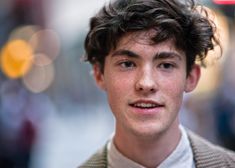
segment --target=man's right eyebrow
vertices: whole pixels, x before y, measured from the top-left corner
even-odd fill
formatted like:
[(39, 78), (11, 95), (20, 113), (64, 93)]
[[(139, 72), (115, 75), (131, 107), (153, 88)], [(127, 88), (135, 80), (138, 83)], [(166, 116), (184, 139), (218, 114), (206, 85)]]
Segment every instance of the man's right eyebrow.
[(121, 49), (122, 50), (118, 50), (111, 54), (113, 55), (111, 55), (112, 57), (119, 56), (126, 56), (134, 58), (139, 58), (139, 55), (129, 50)]

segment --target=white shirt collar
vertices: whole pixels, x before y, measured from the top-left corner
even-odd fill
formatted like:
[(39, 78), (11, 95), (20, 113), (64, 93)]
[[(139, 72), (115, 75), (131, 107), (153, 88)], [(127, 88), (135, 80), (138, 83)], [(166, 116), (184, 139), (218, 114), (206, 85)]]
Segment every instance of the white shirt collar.
[[(157, 167), (160, 168), (173, 168), (178, 167), (191, 168), (195, 168), (195, 164), (193, 160), (193, 155), (189, 140), (187, 134), (185, 130), (181, 125), (180, 128), (182, 135), (179, 143), (174, 151)], [(119, 168), (123, 167), (128, 168), (145, 168), (145, 167), (129, 159), (120, 153), (116, 148), (114, 144), (113, 139), (109, 142), (108, 147), (108, 168)]]

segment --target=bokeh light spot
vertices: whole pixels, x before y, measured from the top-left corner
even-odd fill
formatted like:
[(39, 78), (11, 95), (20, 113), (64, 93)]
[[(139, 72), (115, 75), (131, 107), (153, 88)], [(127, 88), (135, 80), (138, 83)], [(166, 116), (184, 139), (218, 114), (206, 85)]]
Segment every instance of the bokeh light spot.
[(10, 78), (16, 78), (21, 77), (27, 73), (32, 65), (33, 59), (33, 52), (31, 47), (28, 43), (23, 40), (14, 40), (10, 41), (6, 44), (1, 53), (1, 66), (2, 70), (5, 74), (7, 76)]
[(54, 79), (54, 66), (55, 65), (51, 64), (44, 66), (39, 66), (34, 64), (34, 65), (30, 71), (30, 72), (26, 74), (23, 78), (23, 82), (26, 87), (26, 88), (35, 93), (37, 93), (41, 92), (45, 90), (50, 86)]
[(35, 25), (29, 25), (25, 26), (19, 27), (12, 31), (12, 32), (9, 37), (9, 40), (14, 40), (19, 39), (24, 40), (28, 42), (35, 33), (40, 30), (40, 27)]
[(34, 64), (39, 66), (43, 66), (48, 65), (52, 63), (52, 60), (46, 55), (42, 53), (36, 53), (38, 54), (34, 54)]
[(60, 50), (60, 41), (58, 36), (56, 32), (52, 30), (48, 29), (43, 29), (45, 30), (41, 30), (35, 33), (30, 40), (30, 43), (36, 54), (38, 53), (42, 53), (46, 55), (47, 55), (47, 57), (53, 61), (58, 55)]

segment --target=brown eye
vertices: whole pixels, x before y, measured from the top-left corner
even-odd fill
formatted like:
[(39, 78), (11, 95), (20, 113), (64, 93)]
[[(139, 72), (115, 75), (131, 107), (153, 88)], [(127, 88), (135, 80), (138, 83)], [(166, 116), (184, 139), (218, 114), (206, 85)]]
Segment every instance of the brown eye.
[(119, 64), (122, 68), (127, 68), (127, 69), (135, 67), (135, 64), (131, 61), (124, 61)]
[(166, 63), (162, 65), (164, 67), (162, 68), (168, 69), (173, 67), (173, 65), (168, 63)]
[(159, 63), (159, 68), (163, 69), (164, 70), (169, 70), (174, 68), (175, 67), (174, 64), (168, 63), (161, 63), (160, 65)]

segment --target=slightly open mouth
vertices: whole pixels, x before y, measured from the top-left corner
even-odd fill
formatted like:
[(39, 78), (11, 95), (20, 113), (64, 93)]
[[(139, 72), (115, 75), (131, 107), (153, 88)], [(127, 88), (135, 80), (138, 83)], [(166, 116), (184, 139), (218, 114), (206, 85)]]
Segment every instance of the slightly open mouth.
[(150, 109), (154, 108), (163, 107), (163, 105), (156, 104), (152, 103), (133, 103), (135, 104), (131, 104), (129, 105), (136, 108), (145, 109)]

